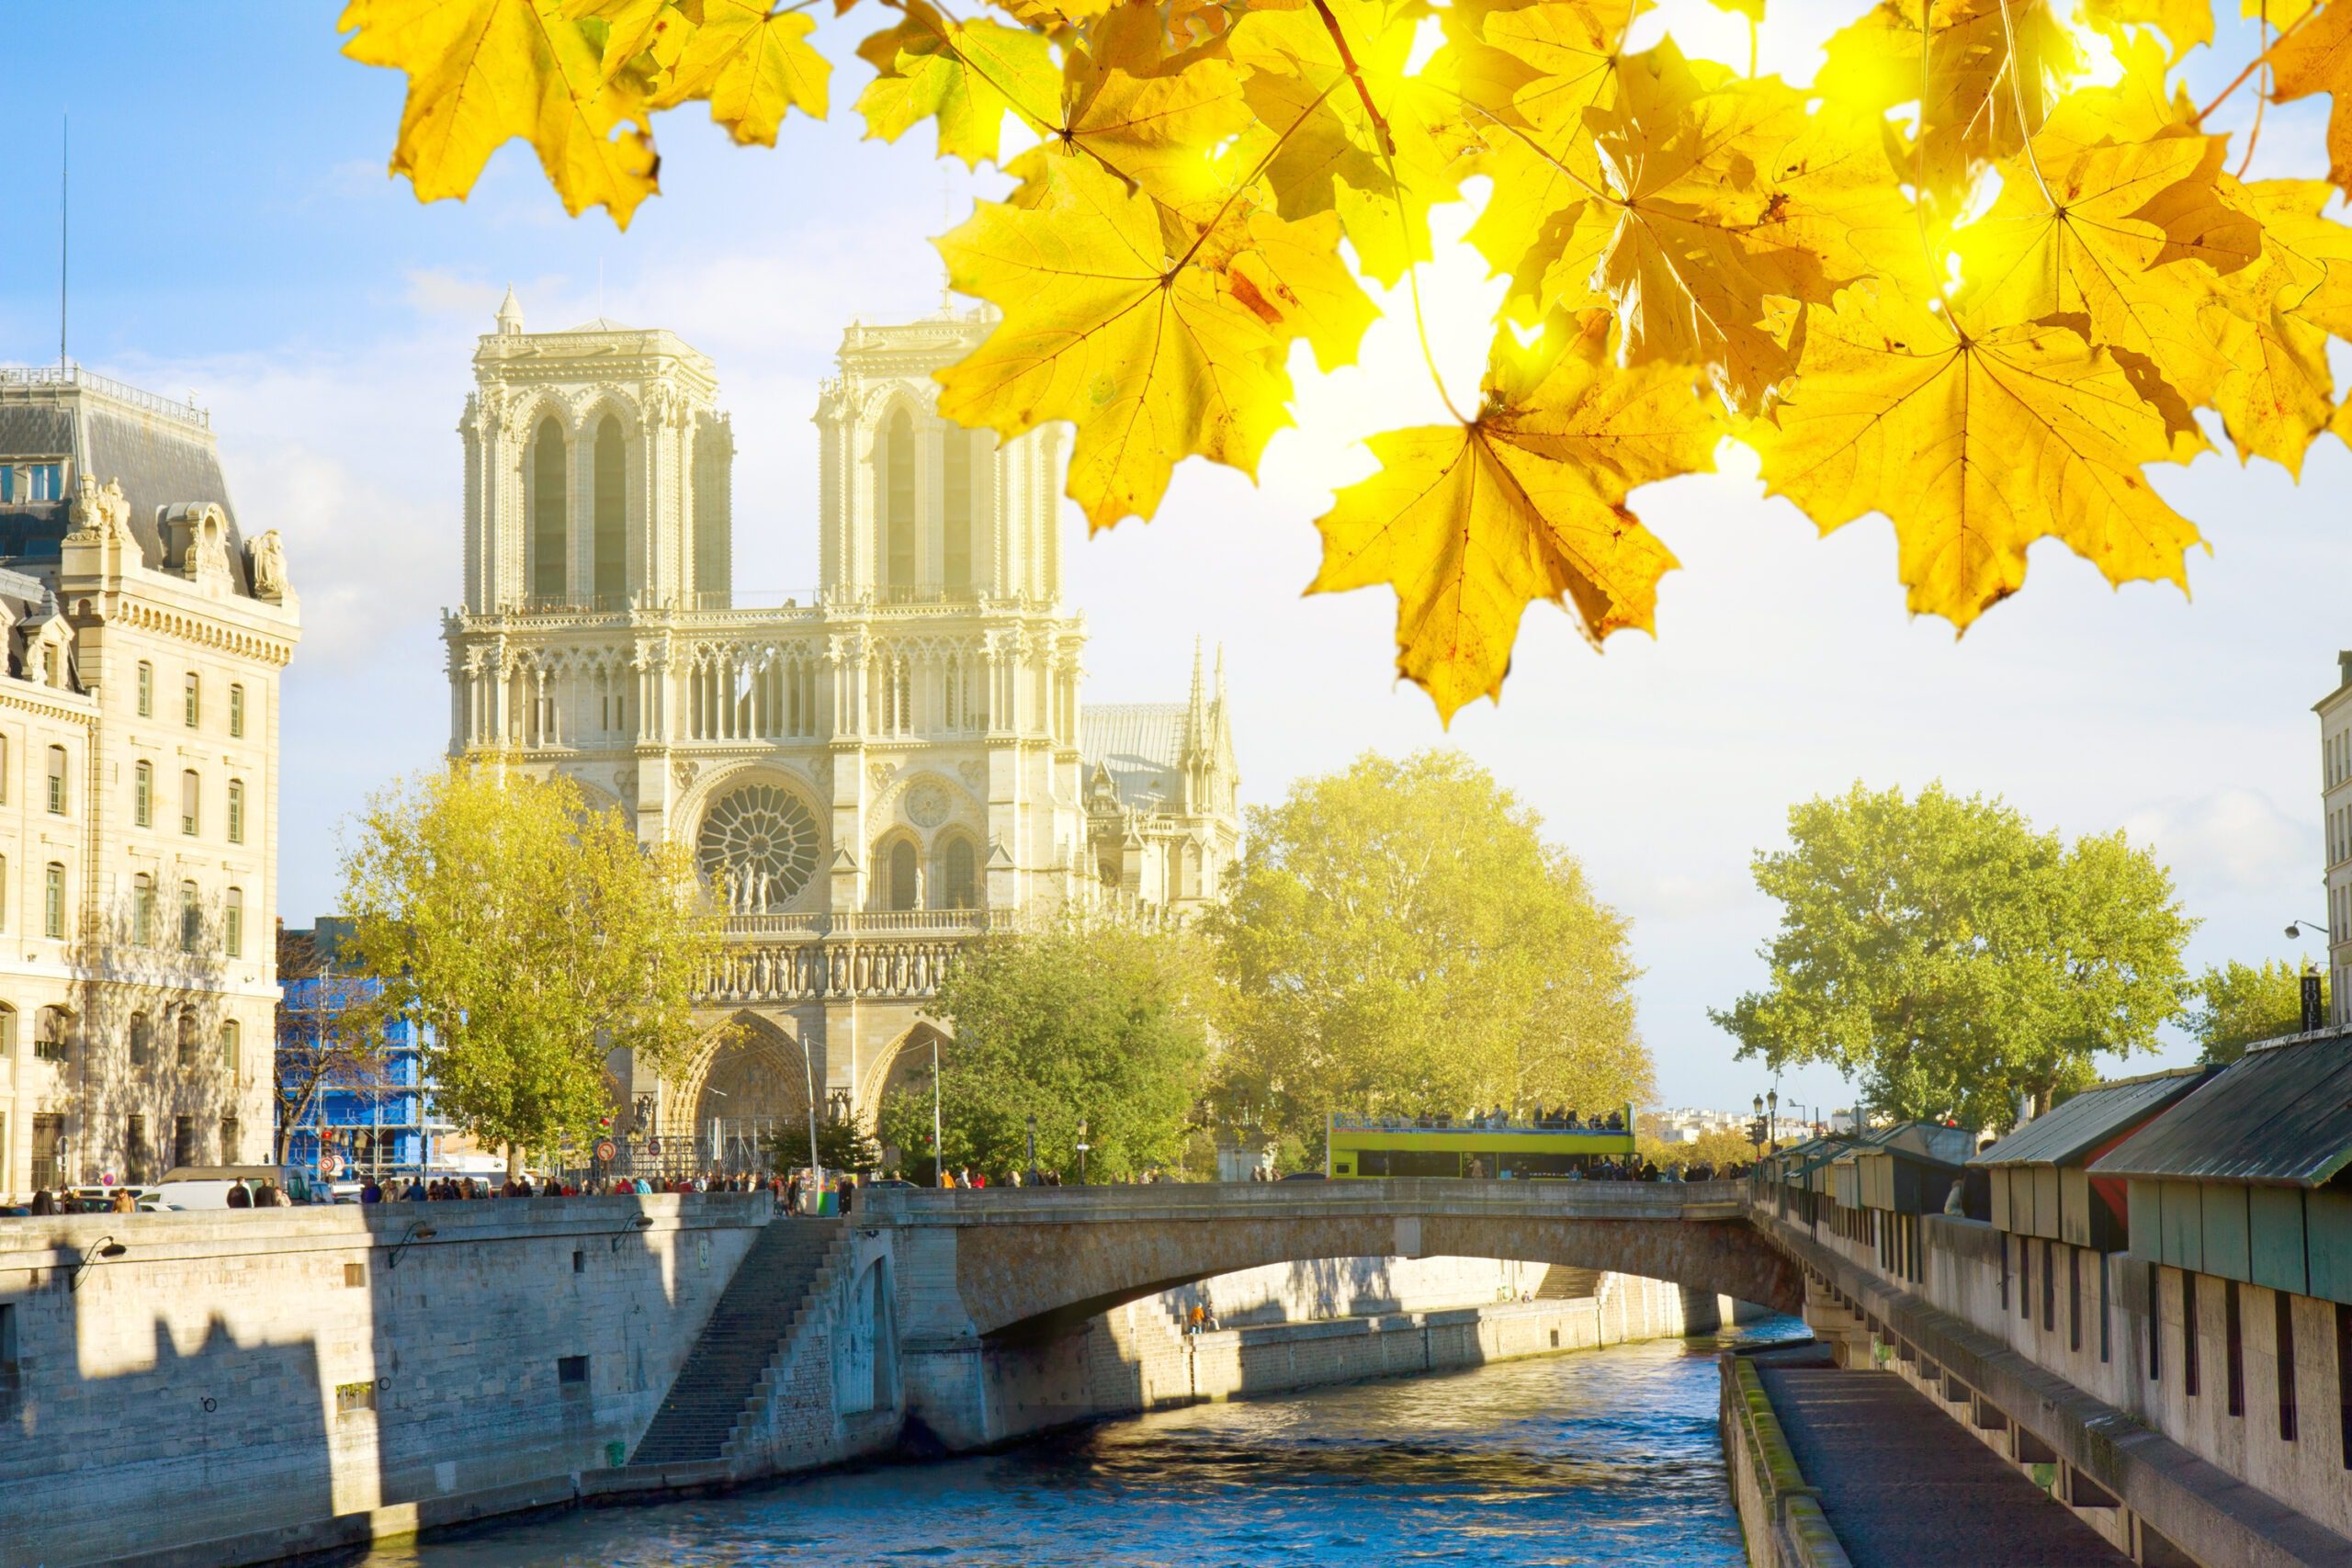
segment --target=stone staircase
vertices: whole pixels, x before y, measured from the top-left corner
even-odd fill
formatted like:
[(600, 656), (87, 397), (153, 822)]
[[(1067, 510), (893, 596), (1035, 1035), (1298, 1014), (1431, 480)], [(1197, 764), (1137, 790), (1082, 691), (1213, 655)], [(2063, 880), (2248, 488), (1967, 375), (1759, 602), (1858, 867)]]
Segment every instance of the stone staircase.
[(832, 1263), (847, 1233), (842, 1220), (778, 1217), (767, 1225), (740, 1265), (628, 1461), (631, 1468), (722, 1461), (732, 1435), (765, 1386), (769, 1369), (818, 1294), (831, 1280)]

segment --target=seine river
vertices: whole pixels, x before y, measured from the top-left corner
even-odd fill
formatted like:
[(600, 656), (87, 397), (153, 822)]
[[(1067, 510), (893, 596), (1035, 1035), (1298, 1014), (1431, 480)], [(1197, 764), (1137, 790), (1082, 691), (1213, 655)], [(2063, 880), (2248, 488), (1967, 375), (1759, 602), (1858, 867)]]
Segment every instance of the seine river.
[[(1717, 1372), (1702, 1341), (1668, 1341), (1497, 1365), (1460, 1373), (1355, 1384), (1106, 1422), (987, 1456), (832, 1472), (706, 1500), (579, 1511), (373, 1552), (368, 1568), (541, 1568), (691, 1563), (1131, 1568), (1299, 1563), (1350, 1568), (1385, 1563), (1589, 1564), (1617, 1568), (1741, 1568), (1745, 1562), (1716, 1433)], [(1745, 1332), (1764, 1338), (1803, 1334), (1793, 1320), (1770, 1319)]]

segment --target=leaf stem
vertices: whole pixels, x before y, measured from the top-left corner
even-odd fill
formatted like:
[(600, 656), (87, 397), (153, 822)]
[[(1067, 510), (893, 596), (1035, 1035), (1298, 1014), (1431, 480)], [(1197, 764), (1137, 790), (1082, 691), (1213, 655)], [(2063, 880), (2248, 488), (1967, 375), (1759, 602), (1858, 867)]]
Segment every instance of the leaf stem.
[[(2003, 70), (2009, 82), (2013, 104), (2018, 116), (2020, 139), (2029, 163), (2047, 206), (2054, 214), (2059, 206), (2051, 191), (2040, 164), (2033, 144), (2035, 127), (2029, 125), (2018, 64), (2018, 57), (2009, 0), (1999, 0), (2006, 54)], [(1926, 105), (1923, 97), (1922, 109), (1924, 114)]]
[(2243, 180), (2251, 165), (2260, 136), (2274, 76), (2267, 59), (2271, 47), (2267, 14), (2268, 0), (2262, 0), (2259, 26), (2263, 48), (2256, 61), (2262, 64), (2263, 88), (2257, 95), (2256, 113), (2250, 129), (2244, 156), (2236, 172), (2236, 177)]
[(2267, 65), (2271, 56), (2322, 7), (2313, 5), (2293, 22), (2286, 27), (2226, 85), (2212, 99), (2198, 111), (2191, 123), (2199, 126), (2261, 67)]

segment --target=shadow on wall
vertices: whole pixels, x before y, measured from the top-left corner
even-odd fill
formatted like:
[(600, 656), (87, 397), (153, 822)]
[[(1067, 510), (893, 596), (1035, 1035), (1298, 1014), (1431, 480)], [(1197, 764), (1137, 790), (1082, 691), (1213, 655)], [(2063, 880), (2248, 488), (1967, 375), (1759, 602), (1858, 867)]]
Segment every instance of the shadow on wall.
[(1159, 1298), (1180, 1321), (1197, 1304), (1226, 1327), (1253, 1326), (1486, 1304), (1522, 1292), (1537, 1300), (1582, 1299), (1597, 1294), (1603, 1272), (1561, 1265), (1485, 1258), (1374, 1257), (1306, 1260), (1214, 1276), (1175, 1288)]
[[(289, 1517), (324, 1518), (334, 1512), (335, 1491), (324, 1410), (336, 1391), (322, 1390), (318, 1350), (311, 1339), (241, 1340), (220, 1313), (209, 1314), (192, 1336), (133, 1306), (120, 1261), (97, 1257), (102, 1240), (54, 1235), (44, 1243), (56, 1263), (7, 1281), (28, 1286), (0, 1295), (0, 1495), (38, 1500), (38, 1507), (6, 1507), (9, 1528), (0, 1535), (0, 1563), (103, 1561), (144, 1549), (239, 1533), (253, 1527), (256, 1496)], [(114, 1368), (85, 1375), (85, 1359)]]

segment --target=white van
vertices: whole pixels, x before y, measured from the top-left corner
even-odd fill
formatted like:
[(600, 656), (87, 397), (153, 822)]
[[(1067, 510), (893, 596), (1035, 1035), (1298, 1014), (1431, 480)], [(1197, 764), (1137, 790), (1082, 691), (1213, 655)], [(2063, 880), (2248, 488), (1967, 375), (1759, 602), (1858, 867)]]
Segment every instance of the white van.
[(255, 1166), (174, 1167), (151, 1190), (156, 1207), (165, 1210), (218, 1210), (230, 1208), (229, 1192), (241, 1186), (250, 1194), (266, 1184), (277, 1186), (296, 1205), (322, 1201), (323, 1195), (314, 1190), (310, 1173), (298, 1167)]

